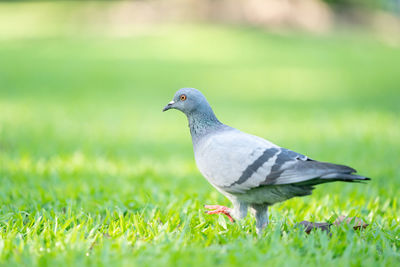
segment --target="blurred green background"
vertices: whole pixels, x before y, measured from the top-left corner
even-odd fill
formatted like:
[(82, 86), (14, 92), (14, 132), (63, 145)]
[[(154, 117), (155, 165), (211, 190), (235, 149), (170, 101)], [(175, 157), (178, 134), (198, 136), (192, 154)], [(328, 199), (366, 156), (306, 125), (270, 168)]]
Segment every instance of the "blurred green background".
[[(325, 15), (322, 19), (294, 0), (285, 12), (273, 1), (253, 1), (260, 12), (241, 1), (240, 8), (248, 15), (238, 16), (230, 1), (205, 1), (205, 6), (194, 0), (187, 5), (177, 1), (162, 3), (155, 1), (111, 2), (49, 2), (0, 2), (0, 264), (53, 266), (100, 265), (243, 265), (271, 264), (289, 266), (294, 264), (371, 266), (382, 265), (391, 266), (400, 260), (399, 180), (400, 176), (400, 46), (396, 13), (396, 1), (356, 8), (354, 2), (331, 6), (319, 1), (305, 1), (314, 7), (309, 10), (323, 10)], [(320, 160), (350, 165), (373, 180), (366, 185), (337, 183), (320, 186), (312, 196), (294, 199), (272, 207), (269, 226), (261, 239), (256, 238), (253, 219), (249, 215), (243, 223), (230, 224), (222, 217), (203, 214), (203, 204), (231, 204), (212, 188), (196, 169), (186, 117), (178, 112), (161, 113), (161, 109), (180, 87), (196, 87), (204, 93), (222, 122)], [(359, 216), (371, 225), (364, 231), (357, 232), (345, 227), (334, 228), (332, 236), (316, 232), (307, 237), (295, 224), (303, 220), (332, 221), (339, 215)], [(264, 18), (268, 5), (281, 11), (270, 17)], [(294, 17), (308, 17), (307, 23)], [(294, 10), (298, 11), (296, 16), (287, 16)]]

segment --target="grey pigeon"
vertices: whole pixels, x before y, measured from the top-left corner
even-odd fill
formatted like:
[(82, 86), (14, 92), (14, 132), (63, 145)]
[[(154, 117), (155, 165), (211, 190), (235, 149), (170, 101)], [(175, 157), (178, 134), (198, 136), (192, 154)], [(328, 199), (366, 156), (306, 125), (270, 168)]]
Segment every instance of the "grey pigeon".
[(232, 221), (244, 218), (247, 214), (248, 207), (250, 207), (256, 219), (256, 230), (259, 235), (268, 224), (268, 207), (276, 203), (284, 201), (294, 197), (310, 195), (315, 185), (336, 181), (351, 182), (358, 182), (371, 179), (355, 174), (356, 170), (351, 167), (313, 160), (306, 156), (276, 145), (262, 138), (242, 132), (220, 122), (217, 118), (203, 94), (198, 90), (191, 88), (184, 88), (177, 91), (172, 101), (165, 106), (163, 110), (176, 109), (181, 111), (187, 116), (193, 145), (195, 160), (198, 168), (203, 175), (212, 185), (232, 202), (233, 208), (216, 205), (206, 205), (205, 208), (214, 210), (206, 212), (212, 214), (223, 213)]

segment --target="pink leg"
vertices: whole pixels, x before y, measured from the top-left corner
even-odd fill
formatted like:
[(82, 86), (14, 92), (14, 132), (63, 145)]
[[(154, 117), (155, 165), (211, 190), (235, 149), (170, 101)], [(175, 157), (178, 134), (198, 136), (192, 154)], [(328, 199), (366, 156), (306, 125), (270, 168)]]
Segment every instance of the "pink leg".
[(204, 207), (207, 209), (214, 209), (209, 211), (204, 211), (208, 214), (222, 214), (226, 215), (231, 222), (235, 222), (235, 221), (232, 217), (230, 213), (231, 213), (231, 211), (228, 207), (217, 205), (205, 205)]

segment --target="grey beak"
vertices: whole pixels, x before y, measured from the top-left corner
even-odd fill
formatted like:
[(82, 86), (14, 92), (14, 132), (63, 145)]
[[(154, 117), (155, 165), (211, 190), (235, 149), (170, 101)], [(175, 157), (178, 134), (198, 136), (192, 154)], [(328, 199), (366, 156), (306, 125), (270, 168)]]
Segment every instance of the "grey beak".
[(163, 112), (168, 110), (172, 108), (172, 107), (175, 102), (173, 101), (170, 102), (164, 107), (162, 111), (163, 111)]

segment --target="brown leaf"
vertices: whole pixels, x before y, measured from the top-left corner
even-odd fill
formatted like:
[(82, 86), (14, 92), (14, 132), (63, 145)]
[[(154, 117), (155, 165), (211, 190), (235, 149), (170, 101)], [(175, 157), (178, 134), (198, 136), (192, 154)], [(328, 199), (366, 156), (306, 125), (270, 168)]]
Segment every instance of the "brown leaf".
[(339, 216), (334, 222), (335, 225), (337, 226), (344, 223), (349, 224), (353, 223), (352, 225), (354, 230), (365, 229), (369, 224), (366, 223), (361, 219), (357, 217), (353, 217)]
[(314, 229), (320, 229), (328, 233), (330, 232), (330, 226), (333, 224), (324, 222), (320, 223), (316, 223), (307, 221), (303, 221), (299, 223), (305, 227), (305, 231), (308, 235)]
[(330, 227), (333, 225), (338, 226), (344, 223), (349, 224), (353, 223), (353, 228), (354, 230), (365, 229), (369, 224), (366, 223), (361, 219), (357, 217), (353, 217), (339, 216), (335, 221), (333, 224), (332, 223), (324, 222), (316, 223), (307, 221), (303, 221), (299, 223), (304, 226), (305, 230), (305, 231), (308, 235), (314, 229), (320, 229), (328, 233), (330, 232)]

